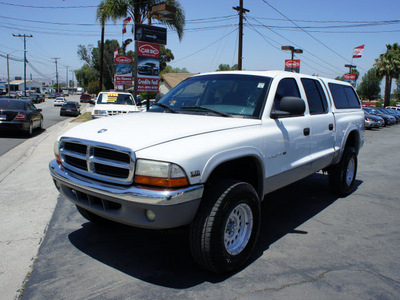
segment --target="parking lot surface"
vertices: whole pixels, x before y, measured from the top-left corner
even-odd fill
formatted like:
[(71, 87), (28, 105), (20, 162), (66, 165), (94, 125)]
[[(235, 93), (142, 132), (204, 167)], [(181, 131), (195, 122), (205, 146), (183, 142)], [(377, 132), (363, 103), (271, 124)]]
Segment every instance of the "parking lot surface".
[(190, 254), (187, 228), (163, 231), (152, 231), (119, 226), (99, 227), (89, 223), (79, 215), (72, 203), (59, 196), (53, 199), (57, 204), (45, 238), (21, 299), (284, 299), (400, 299), (400, 203), (399, 164), (396, 155), (400, 146), (400, 125), (377, 130), (365, 131), (366, 142), (360, 153), (356, 189), (349, 197), (339, 198), (330, 193), (326, 174), (318, 173), (269, 195), (262, 204), (262, 227), (259, 239), (250, 263), (240, 271), (232, 274), (216, 275), (198, 268)]

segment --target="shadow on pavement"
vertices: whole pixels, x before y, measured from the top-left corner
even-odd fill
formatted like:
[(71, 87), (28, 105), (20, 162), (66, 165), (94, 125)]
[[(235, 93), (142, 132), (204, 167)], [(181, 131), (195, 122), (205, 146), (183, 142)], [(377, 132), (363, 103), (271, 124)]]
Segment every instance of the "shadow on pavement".
[[(88, 223), (83, 223), (82, 228), (69, 234), (69, 239), (73, 246), (94, 259), (126, 274), (149, 283), (172, 288), (183, 289), (198, 285), (204, 282), (219, 283), (235, 274), (219, 275), (200, 269), (191, 257), (187, 227), (163, 231), (139, 229), (116, 224), (107, 228)], [(262, 226), (258, 242), (249, 263), (255, 262), (271, 245), (287, 234), (307, 234), (307, 232), (298, 231), (296, 228), (322, 211), (336, 201), (338, 197), (333, 195), (329, 189), (327, 175), (317, 173), (296, 183), (268, 195), (262, 205)], [(356, 187), (360, 185), (362, 181), (356, 181)]]

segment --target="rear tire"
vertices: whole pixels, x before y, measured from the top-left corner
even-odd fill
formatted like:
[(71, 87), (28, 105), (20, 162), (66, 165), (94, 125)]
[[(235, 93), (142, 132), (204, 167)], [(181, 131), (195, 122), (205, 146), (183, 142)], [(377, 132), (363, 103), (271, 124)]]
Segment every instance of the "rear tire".
[(341, 161), (336, 165), (331, 167), (329, 171), (329, 181), (331, 190), (335, 193), (341, 196), (345, 196), (349, 194), (353, 191), (354, 187), (357, 170), (357, 153), (353, 147), (346, 147), (343, 154)]
[(190, 245), (192, 254), (197, 263), (207, 270), (218, 273), (229, 272), (238, 269), (248, 260), (257, 241), (260, 225), (260, 202), (257, 194), (253, 187), (248, 183), (231, 180), (226, 180), (217, 183), (215, 186), (206, 191), (201, 204), (195, 218), (190, 227)]

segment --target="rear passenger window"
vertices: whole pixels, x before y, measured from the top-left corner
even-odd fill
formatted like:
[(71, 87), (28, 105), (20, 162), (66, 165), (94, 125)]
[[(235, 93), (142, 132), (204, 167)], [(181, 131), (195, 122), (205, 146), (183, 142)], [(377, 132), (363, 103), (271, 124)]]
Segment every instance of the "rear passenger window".
[(340, 109), (355, 108), (360, 108), (360, 103), (356, 94), (353, 88), (349, 86), (342, 85), (333, 83), (329, 83), (329, 88), (331, 92), (335, 106), (335, 107)]
[(316, 80), (304, 78), (301, 79), (301, 80), (306, 93), (308, 105), (310, 110), (310, 114), (322, 114), (327, 113), (328, 109), (327, 101), (325, 95), (325, 94), (322, 89), (321, 84)]

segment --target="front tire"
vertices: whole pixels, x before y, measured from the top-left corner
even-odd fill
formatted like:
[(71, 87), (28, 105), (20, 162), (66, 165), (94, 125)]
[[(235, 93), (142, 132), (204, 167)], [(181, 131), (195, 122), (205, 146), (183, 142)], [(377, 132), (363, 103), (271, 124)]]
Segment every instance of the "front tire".
[(227, 180), (218, 183), (206, 191), (201, 204), (195, 218), (190, 227), (190, 244), (192, 254), (197, 263), (206, 269), (218, 273), (229, 272), (240, 268), (249, 258), (257, 240), (260, 226), (260, 202), (257, 194), (253, 187), (248, 183), (231, 180)]
[(343, 154), (341, 161), (336, 165), (332, 167), (329, 171), (329, 181), (331, 190), (341, 196), (345, 196), (351, 193), (354, 187), (358, 164), (357, 159), (357, 153), (353, 147), (346, 147)]

